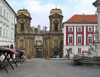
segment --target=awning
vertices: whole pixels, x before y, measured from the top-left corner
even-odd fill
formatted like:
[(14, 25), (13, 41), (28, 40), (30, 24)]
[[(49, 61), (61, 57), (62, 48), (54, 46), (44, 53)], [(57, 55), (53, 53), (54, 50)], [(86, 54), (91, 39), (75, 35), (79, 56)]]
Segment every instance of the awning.
[(82, 51), (82, 53), (88, 53), (88, 51)]
[(0, 48), (1, 51), (10, 52), (12, 52), (13, 54), (17, 54), (19, 53), (13, 50), (14, 49), (4, 48)]
[(12, 51), (14, 55), (15, 54), (20, 54), (18, 52), (14, 51)]
[(19, 50), (16, 50), (16, 52), (25, 53)]
[(19, 50), (25, 53), (27, 53), (27, 52), (23, 50)]

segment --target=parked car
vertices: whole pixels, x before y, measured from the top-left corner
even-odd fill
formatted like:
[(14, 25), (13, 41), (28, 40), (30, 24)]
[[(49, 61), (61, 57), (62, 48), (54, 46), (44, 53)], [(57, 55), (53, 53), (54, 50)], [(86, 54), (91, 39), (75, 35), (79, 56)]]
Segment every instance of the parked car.
[(53, 55), (53, 56), (50, 57), (52, 58), (57, 58), (57, 55)]
[(54, 55), (49, 58), (59, 58), (59, 55)]

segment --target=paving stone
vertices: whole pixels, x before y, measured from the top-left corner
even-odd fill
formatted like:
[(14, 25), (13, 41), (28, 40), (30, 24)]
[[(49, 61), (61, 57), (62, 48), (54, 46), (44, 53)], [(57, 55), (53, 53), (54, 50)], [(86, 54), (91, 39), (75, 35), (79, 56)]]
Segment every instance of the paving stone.
[(0, 77), (100, 77), (100, 67), (96, 67), (95, 65), (95, 67), (87, 66), (74, 66), (70, 64), (71, 62), (71, 60), (68, 60), (64, 59), (66, 60), (61, 59), (57, 59), (56, 61), (56, 59), (52, 60), (40, 59), (35, 58), (33, 59), (28, 59), (27, 62), (23, 63), (24, 64), (18, 63), (19, 68), (18, 66), (17, 68), (14, 64), (13, 67), (14, 65), (15, 70), (12, 70), (10, 66), (8, 67), (7, 68), (9, 72), (8, 74), (4, 71), (6, 70), (0, 69)]

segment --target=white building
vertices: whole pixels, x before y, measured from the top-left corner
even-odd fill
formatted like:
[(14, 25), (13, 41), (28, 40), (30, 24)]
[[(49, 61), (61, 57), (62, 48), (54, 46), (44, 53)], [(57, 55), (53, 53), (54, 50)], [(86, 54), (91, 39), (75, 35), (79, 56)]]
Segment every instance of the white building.
[(71, 58), (73, 55), (82, 53), (82, 51), (88, 51), (89, 45), (93, 45), (94, 39), (95, 41), (94, 33), (97, 27), (97, 15), (75, 15), (73, 16), (68, 20), (65, 22), (64, 23), (64, 46), (63, 55), (64, 57), (67, 53), (67, 52), (66, 50), (70, 48), (70, 50), (71, 48), (70, 53)]
[(6, 0), (0, 0), (0, 47), (8, 47), (9, 48), (12, 44), (14, 47), (15, 39), (15, 18), (16, 14), (9, 4), (8, 4)]

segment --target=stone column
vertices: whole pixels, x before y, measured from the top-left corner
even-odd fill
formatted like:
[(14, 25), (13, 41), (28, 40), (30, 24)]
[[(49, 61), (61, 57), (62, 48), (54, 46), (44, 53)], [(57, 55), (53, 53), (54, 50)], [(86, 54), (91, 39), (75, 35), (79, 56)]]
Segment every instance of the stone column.
[(100, 0), (96, 0), (93, 4), (96, 8), (97, 7), (98, 19), (98, 35), (99, 39), (97, 45), (97, 53), (98, 55), (96, 56), (100, 56)]

